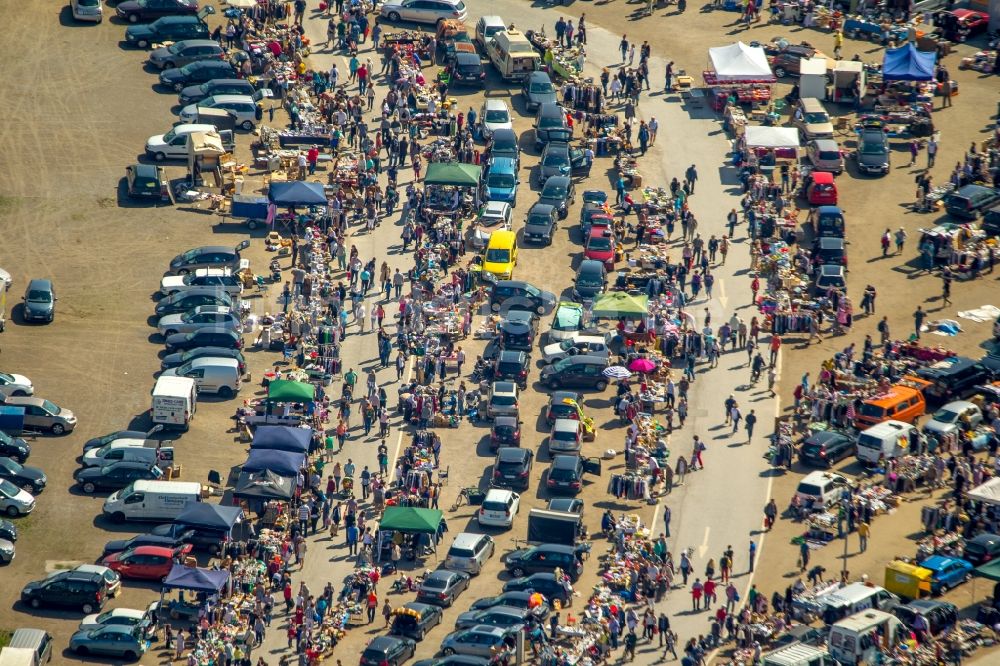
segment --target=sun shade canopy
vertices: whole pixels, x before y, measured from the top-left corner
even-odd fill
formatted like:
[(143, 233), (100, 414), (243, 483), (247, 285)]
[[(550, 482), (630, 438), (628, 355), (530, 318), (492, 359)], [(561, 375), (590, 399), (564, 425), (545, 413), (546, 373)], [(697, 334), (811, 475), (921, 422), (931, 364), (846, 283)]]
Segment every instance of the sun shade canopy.
[(443, 514), (440, 510), (411, 507), (387, 507), (384, 512), (380, 525), (380, 529), (386, 531), (397, 531), (405, 533), (436, 534), (442, 520)]

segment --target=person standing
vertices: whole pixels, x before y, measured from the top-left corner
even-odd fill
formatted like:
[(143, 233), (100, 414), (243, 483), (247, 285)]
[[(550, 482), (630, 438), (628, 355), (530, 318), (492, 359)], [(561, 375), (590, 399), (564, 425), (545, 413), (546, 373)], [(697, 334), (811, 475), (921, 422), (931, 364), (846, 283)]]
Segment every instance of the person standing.
[(922, 325), (926, 317), (926, 312), (922, 310), (922, 306), (918, 305), (917, 309), (913, 312), (915, 338), (919, 340), (921, 336), (921, 331)]
[(927, 146), (927, 169), (931, 168), (935, 165), (936, 154), (938, 150), (938, 144), (935, 137), (932, 136), (929, 140)]
[(903, 227), (899, 227), (894, 235), (896, 250), (896, 254), (902, 254), (904, 247), (906, 241), (908, 237), (907, 233)]
[(859, 537), (859, 544), (860, 552), (863, 553), (867, 550), (868, 542), (870, 535), (870, 524), (863, 520), (862, 519), (857, 528), (857, 532)]
[(943, 304), (947, 306), (952, 304), (950, 297), (951, 291), (951, 278), (949, 274), (946, 273), (942, 275), (942, 296)]
[(748, 557), (749, 559), (748, 572), (753, 573), (757, 548), (756, 544), (752, 539), (749, 544)]

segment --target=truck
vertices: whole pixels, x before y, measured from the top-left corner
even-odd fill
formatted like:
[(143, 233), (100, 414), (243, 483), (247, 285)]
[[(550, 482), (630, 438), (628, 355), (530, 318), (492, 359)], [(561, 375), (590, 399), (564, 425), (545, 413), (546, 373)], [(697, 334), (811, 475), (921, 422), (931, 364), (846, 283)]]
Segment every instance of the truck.
[(157, 380), (152, 392), (152, 399), (151, 416), (153, 423), (168, 428), (186, 431), (197, 409), (197, 392), (195, 380), (189, 377), (167, 376), (161, 376)]
[(105, 500), (103, 508), (104, 515), (117, 523), (133, 520), (138, 521), (172, 521), (184, 512), (190, 504), (201, 501), (202, 495), (201, 483), (157, 480), (137, 480), (125, 488), (112, 494)]

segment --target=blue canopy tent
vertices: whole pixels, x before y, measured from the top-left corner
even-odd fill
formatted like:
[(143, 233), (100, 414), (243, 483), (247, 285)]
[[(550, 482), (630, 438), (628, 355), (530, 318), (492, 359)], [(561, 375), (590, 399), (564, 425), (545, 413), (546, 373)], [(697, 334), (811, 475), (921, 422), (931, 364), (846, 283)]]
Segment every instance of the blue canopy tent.
[(229, 572), (225, 570), (214, 570), (195, 567), (189, 567), (176, 563), (162, 583), (162, 590), (166, 591), (174, 589), (188, 590), (212, 594), (220, 592), (226, 585), (229, 579)]
[(271, 449), (252, 449), (246, 461), (242, 466), (243, 472), (253, 472), (270, 471), (281, 476), (295, 477), (305, 462), (306, 457), (304, 453), (284, 451)]
[(242, 518), (242, 509), (237, 506), (230, 506), (200, 502), (190, 503), (173, 521), (178, 524), (195, 527), (202, 527), (229, 532)]
[(327, 200), (322, 183), (317, 182), (295, 181), (287, 181), (270, 183), (268, 193), (269, 200), (277, 206), (327, 206)]
[(914, 44), (907, 44), (899, 48), (886, 50), (883, 62), (883, 81), (929, 81), (934, 79), (936, 60), (936, 53), (919, 51)]
[(259, 426), (254, 433), (251, 450), (275, 450), (306, 453), (309, 451), (313, 433), (312, 428), (304, 428), (284, 426)]

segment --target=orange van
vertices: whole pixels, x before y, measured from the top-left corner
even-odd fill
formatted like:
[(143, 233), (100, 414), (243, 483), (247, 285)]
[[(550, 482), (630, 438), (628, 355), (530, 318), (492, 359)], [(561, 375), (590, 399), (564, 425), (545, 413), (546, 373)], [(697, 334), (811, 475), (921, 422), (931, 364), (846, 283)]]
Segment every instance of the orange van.
[(922, 380), (913, 381), (908, 376), (905, 383), (893, 385), (887, 393), (869, 399), (863, 402), (855, 418), (855, 427), (861, 430), (890, 419), (909, 423), (913, 423), (916, 419), (925, 414), (926, 404), (923, 394), (919, 387)]

